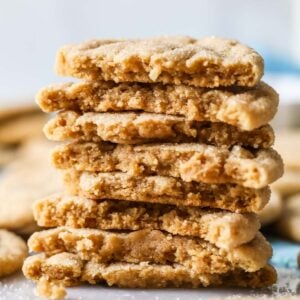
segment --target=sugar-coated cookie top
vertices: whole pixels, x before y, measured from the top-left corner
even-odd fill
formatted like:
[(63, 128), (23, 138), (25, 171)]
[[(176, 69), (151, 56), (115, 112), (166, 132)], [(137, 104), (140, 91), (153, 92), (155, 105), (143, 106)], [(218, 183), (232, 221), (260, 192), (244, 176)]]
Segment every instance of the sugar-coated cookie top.
[(58, 53), (56, 64), (57, 74), (82, 78), (102, 80), (112, 80), (116, 82), (157, 82), (179, 84), (184, 84), (202, 87), (212, 87), (236, 85), (241, 86), (255, 86), (259, 81), (263, 73), (263, 60), (260, 55), (251, 48), (242, 44), (235, 40), (212, 37), (201, 39), (196, 39), (189, 37), (181, 36), (126, 40), (92, 40), (84, 43), (62, 47)]

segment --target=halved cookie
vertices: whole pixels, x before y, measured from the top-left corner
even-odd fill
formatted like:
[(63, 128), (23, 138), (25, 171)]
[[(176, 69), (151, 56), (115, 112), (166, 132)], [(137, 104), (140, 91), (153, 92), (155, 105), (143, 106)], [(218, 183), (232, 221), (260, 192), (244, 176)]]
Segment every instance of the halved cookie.
[(280, 177), (283, 172), (283, 164), (279, 155), (272, 149), (252, 151), (247, 150), (239, 146), (234, 146), (231, 150), (225, 147), (219, 147), (202, 144), (191, 143), (181, 144), (174, 144), (170, 143), (166, 144), (126, 145), (119, 145), (107, 143), (76, 142), (66, 145), (58, 146), (52, 154), (52, 160), (56, 168), (64, 169), (73, 168), (80, 171), (103, 172), (114, 172), (119, 171), (126, 172), (133, 176), (152, 175), (168, 176), (179, 178), (187, 182), (191, 181), (215, 184), (224, 183), (235, 183), (246, 187), (257, 188), (261, 188), (271, 183)]
[(18, 270), (21, 269), (23, 262), (26, 257), (28, 253), (27, 247), (25, 242), (20, 237), (15, 234), (4, 229), (0, 229), (0, 277), (12, 274)]
[(91, 284), (101, 283), (105, 282), (110, 286), (114, 285), (126, 288), (152, 288), (175, 287), (197, 288), (210, 286), (215, 287), (237, 287), (260, 288), (267, 287), (275, 283), (277, 279), (277, 275), (275, 270), (272, 266), (268, 265), (255, 272), (249, 272), (239, 269), (233, 270), (222, 274), (202, 273), (198, 273), (191, 269), (178, 264), (169, 264), (163, 265), (144, 263), (118, 263), (106, 264), (80, 260), (79, 255), (64, 252), (48, 257), (44, 254), (40, 254), (32, 256), (26, 259), (23, 268), (23, 272), (26, 278), (36, 281), (45, 280), (49, 282), (62, 283), (66, 286), (74, 285), (83, 282), (87, 282)]
[(202, 239), (194, 237), (186, 237), (168, 234), (162, 231), (149, 229), (127, 232), (112, 232), (95, 229), (78, 229), (63, 227), (58, 228), (37, 232), (30, 237), (28, 244), (30, 250), (36, 252), (44, 252), (48, 255), (64, 252), (70, 252), (78, 255), (82, 260), (108, 264), (115, 262), (140, 263), (144, 262), (158, 264), (180, 264), (198, 273), (224, 273), (239, 268), (249, 272), (254, 272), (265, 266), (272, 254), (272, 250), (271, 246), (259, 232), (254, 239), (246, 244), (228, 250), (219, 248), (212, 244)]
[(260, 189), (253, 189), (234, 184), (212, 184), (192, 182), (186, 182), (177, 178), (161, 176), (136, 176), (120, 172), (99, 173), (93, 172), (81, 172), (71, 169), (64, 171), (64, 180), (66, 189), (73, 195), (80, 195), (94, 199), (113, 199), (157, 203), (170, 204), (182, 206), (196, 206), (203, 207), (218, 208), (236, 212), (256, 212), (262, 209), (269, 200), (270, 192), (268, 187)]
[(263, 59), (257, 52), (235, 40), (213, 37), (209, 37), (199, 40), (186, 36), (164, 36), (155, 38), (125, 40), (101, 39), (88, 41), (84, 43), (62, 47), (58, 52), (56, 64), (56, 71), (60, 75), (97, 80), (112, 80), (116, 82), (156, 82), (192, 85), (202, 87), (212, 87), (238, 85), (243, 86), (255, 86), (259, 81), (263, 73)]
[(262, 82), (258, 83), (254, 88), (247, 88), (231, 87), (219, 89), (208, 89), (182, 85), (143, 84), (137, 83), (123, 83), (117, 84), (113, 82), (97, 81), (82, 81), (84, 82), (54, 84), (40, 90), (36, 100), (43, 111), (48, 112), (63, 110), (72, 110), (84, 112), (110, 112), (133, 111), (142, 111), (150, 113), (173, 115), (184, 117), (188, 120), (193, 121), (199, 121), (222, 122), (235, 126), (242, 130), (252, 130), (268, 123), (274, 116), (277, 110), (278, 104), (278, 94), (269, 86)]
[(103, 113), (87, 113), (81, 114), (74, 111), (61, 111), (51, 120), (44, 126), (44, 132), (48, 139), (56, 141), (64, 141), (72, 139), (79, 139), (96, 142), (107, 141), (122, 144), (140, 144), (152, 142), (193, 142), (230, 147), (235, 145), (239, 145), (254, 148), (268, 148), (273, 145), (274, 137), (273, 129), (268, 124), (251, 131), (243, 131), (234, 126), (218, 122), (214, 123), (208, 122), (189, 121), (183, 117), (159, 114), (133, 112)]
[(257, 216), (252, 213), (241, 214), (225, 211), (210, 209), (204, 209), (193, 207), (168, 205), (155, 203), (148, 203), (129, 201), (121, 201), (107, 200), (97, 201), (82, 197), (60, 194), (54, 194), (35, 202), (33, 209), (34, 215), (39, 226), (46, 227), (69, 226), (75, 228), (93, 228), (105, 230), (124, 230), (159, 229), (175, 235), (199, 237), (210, 242), (220, 248), (228, 249), (233, 248), (250, 241), (255, 237), (260, 226)]

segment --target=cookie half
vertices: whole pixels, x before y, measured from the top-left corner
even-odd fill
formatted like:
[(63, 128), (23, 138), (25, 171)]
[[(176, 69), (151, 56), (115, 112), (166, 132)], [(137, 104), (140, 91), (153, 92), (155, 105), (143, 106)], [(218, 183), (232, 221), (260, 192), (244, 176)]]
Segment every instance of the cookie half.
[(266, 124), (273, 118), (277, 110), (278, 104), (278, 94), (269, 86), (262, 82), (253, 88), (242, 88), (234, 87), (219, 89), (208, 89), (182, 85), (143, 84), (137, 83), (123, 83), (117, 84), (113, 82), (97, 81), (82, 81), (84, 82), (55, 84), (46, 87), (39, 91), (36, 98), (37, 102), (43, 111), (47, 112), (51, 112), (63, 110), (72, 110), (84, 112), (110, 112), (133, 111), (142, 111), (150, 113), (173, 115), (184, 117), (190, 121), (205, 121), (226, 123), (237, 127), (242, 130), (253, 130)]
[(89, 262), (81, 260), (78, 255), (65, 252), (48, 257), (44, 254), (35, 255), (26, 259), (23, 268), (24, 275), (29, 279), (36, 281), (42, 280), (46, 277), (48, 282), (62, 283), (67, 286), (78, 284), (82, 282), (87, 282), (91, 284), (102, 283), (106, 283), (110, 286), (116, 286), (126, 288), (152, 288), (175, 287), (197, 288), (210, 286), (215, 287), (237, 287), (260, 288), (268, 287), (276, 282), (277, 276), (275, 269), (271, 266), (267, 265), (261, 269), (255, 272), (245, 272), (244, 270), (238, 269), (221, 274), (199, 273), (195, 272), (189, 268), (178, 264), (171, 264), (163, 265), (144, 263), (113, 263), (108, 265), (103, 263)]
[(210, 37), (198, 40), (187, 36), (171, 36), (144, 39), (128, 40), (92, 40), (84, 43), (62, 47), (58, 53), (56, 63), (56, 70), (59, 75), (70, 76), (98, 81), (103, 80), (112, 80), (116, 82), (157, 82), (177, 84), (184, 84), (202, 87), (213, 87), (237, 85), (242, 86), (255, 86), (263, 75), (263, 60), (259, 54), (252, 49), (242, 44), (237, 41), (214, 37)]
[(73, 139), (79, 139), (96, 142), (107, 141), (122, 144), (140, 144), (152, 142), (194, 142), (228, 147), (238, 145), (254, 148), (268, 148), (273, 145), (274, 137), (274, 133), (269, 124), (250, 131), (244, 131), (230, 125), (224, 123), (220, 123), (189, 121), (183, 117), (158, 114), (131, 112), (107, 113), (87, 113), (81, 114), (74, 111), (61, 111), (44, 126), (44, 132), (48, 139), (56, 141), (65, 141)]
[(270, 192), (268, 187), (260, 189), (255, 189), (243, 187), (235, 184), (211, 184), (192, 182), (185, 182), (178, 178), (159, 176), (134, 176), (126, 173), (118, 172), (103, 173), (89, 172), (81, 172), (70, 169), (64, 172), (64, 178), (65, 186), (70, 193), (74, 195), (80, 195), (94, 199), (113, 199), (157, 203), (170, 204), (182, 206), (196, 206), (203, 207), (218, 208), (236, 212), (256, 212), (260, 210), (265, 206), (269, 199)]
[(134, 176), (149, 175), (156, 175), (176, 177), (188, 182), (192, 181), (216, 184), (219, 183), (235, 183), (246, 187), (257, 188), (261, 188), (271, 183), (280, 177), (283, 172), (283, 164), (279, 155), (272, 149), (254, 151), (250, 151), (238, 146), (234, 146), (231, 150), (225, 147), (219, 147), (202, 144), (191, 143), (181, 144), (150, 144), (133, 146), (129, 145), (119, 145), (107, 143), (76, 142), (70, 144), (57, 147), (52, 154), (52, 160), (56, 168), (63, 169), (73, 168), (80, 171), (103, 172), (116, 172), (118, 171), (127, 172)]
[(68, 252), (76, 254), (83, 260), (101, 263), (123, 262), (134, 263), (146, 262), (158, 264), (178, 264), (183, 265), (199, 273), (223, 273), (238, 268), (251, 272), (257, 271), (265, 265), (272, 254), (272, 250), (270, 245), (259, 232), (254, 239), (248, 243), (229, 250), (221, 249), (206, 241), (195, 237), (186, 237), (173, 235), (157, 230), (153, 230), (147, 229), (129, 232), (114, 232), (104, 231), (97, 229), (79, 229), (60, 227), (35, 233), (29, 239), (28, 244), (30, 251), (39, 252), (44, 252), (48, 255), (64, 252)]
[(215, 245), (220, 248), (228, 249), (233, 248), (251, 241), (255, 236), (259, 230), (260, 226), (257, 216), (251, 213), (242, 214), (210, 209), (203, 209), (195, 207), (189, 207), (168, 205), (153, 203), (145, 203), (130, 201), (118, 201), (110, 200), (96, 201), (82, 197), (60, 194), (55, 194), (36, 201), (33, 207), (34, 216), (38, 224), (43, 227), (50, 227), (67, 226), (75, 228), (93, 228), (105, 230), (125, 230), (158, 229), (175, 235), (199, 237)]

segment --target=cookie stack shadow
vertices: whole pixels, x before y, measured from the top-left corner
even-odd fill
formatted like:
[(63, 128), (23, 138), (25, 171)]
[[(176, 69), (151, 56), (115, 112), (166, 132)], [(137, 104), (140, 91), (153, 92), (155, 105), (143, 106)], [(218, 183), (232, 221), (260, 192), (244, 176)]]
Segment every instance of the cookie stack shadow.
[(69, 142), (56, 147), (52, 154), (53, 165), (64, 173), (65, 193), (52, 195), (37, 201), (34, 206), (34, 214), (39, 226), (54, 228), (32, 234), (29, 243), (30, 250), (39, 253), (27, 258), (23, 270), (26, 277), (36, 281), (61, 283), (66, 286), (85, 282), (94, 283), (101, 282), (122, 287), (168, 287), (232, 286), (258, 288), (270, 286), (276, 281), (276, 271), (267, 263), (273, 251), (259, 230), (260, 226), (256, 213), (266, 205), (270, 196), (269, 184), (282, 176), (283, 168), (280, 156), (271, 148), (274, 141), (274, 133), (268, 122), (274, 117), (278, 104), (278, 95), (271, 87), (260, 81), (263, 71), (263, 60), (254, 50), (234, 41), (216, 38), (197, 40), (185, 37), (122, 41), (112, 40), (96, 40), (82, 44), (63, 47), (58, 54), (56, 69), (59, 75), (74, 76), (85, 81), (52, 85), (40, 91), (36, 99), (44, 112), (58, 111), (57, 115), (45, 125), (44, 132), (50, 140)]

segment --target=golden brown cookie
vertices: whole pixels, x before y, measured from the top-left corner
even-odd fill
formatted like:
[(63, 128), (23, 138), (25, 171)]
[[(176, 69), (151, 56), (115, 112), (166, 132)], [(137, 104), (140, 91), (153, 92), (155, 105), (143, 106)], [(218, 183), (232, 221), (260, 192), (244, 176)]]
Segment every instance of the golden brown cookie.
[(62, 110), (72, 110), (84, 112), (110, 112), (133, 111), (142, 111), (150, 113), (174, 115), (184, 117), (190, 121), (205, 121), (226, 123), (237, 127), (242, 130), (252, 130), (268, 123), (274, 116), (277, 110), (278, 102), (278, 94), (269, 86), (261, 81), (256, 87), (249, 89), (233, 87), (223, 89), (211, 89), (199, 88), (183, 85), (142, 84), (136, 83), (125, 83), (117, 84), (113, 82), (97, 81), (83, 81), (85, 82), (56, 84), (43, 88), (37, 95), (37, 102), (44, 112), (50, 112)]
[(300, 172), (300, 157), (298, 151), (300, 148), (300, 130), (295, 130), (290, 129), (288, 130), (277, 130), (276, 133), (275, 149), (280, 153), (283, 159), (285, 166), (288, 170), (295, 171), (299, 170), (298, 171)]
[(296, 242), (300, 242), (300, 194), (296, 194), (284, 200), (284, 205), (282, 217), (275, 225), (275, 231), (281, 236)]
[(75, 142), (75, 143), (59, 146), (52, 152), (52, 160), (56, 168), (63, 169), (73, 168), (80, 171), (103, 172), (114, 172), (119, 171), (126, 172), (133, 176), (150, 175), (156, 175), (176, 177), (188, 182), (192, 181), (216, 184), (219, 183), (235, 183), (246, 187), (259, 188), (266, 186), (280, 177), (283, 172), (283, 165), (280, 156), (272, 149), (253, 151), (249, 151), (239, 146), (235, 146), (230, 150), (225, 147), (219, 147), (203, 144), (190, 143), (180, 144), (150, 144), (133, 146), (129, 145), (120, 145), (105, 143)]
[(269, 225), (275, 222), (281, 218), (283, 211), (283, 203), (281, 195), (276, 191), (272, 189), (270, 199), (266, 206), (258, 213), (259, 218), (262, 225), (263, 226)]
[(42, 129), (47, 119), (46, 115), (40, 112), (32, 112), (34, 113), (23, 114), (7, 120), (0, 123), (0, 144), (7, 145), (13, 145), (21, 143), (33, 138), (37, 137), (42, 136)]
[(34, 228), (34, 222), (32, 210), (32, 205), (35, 200), (48, 194), (59, 191), (61, 185), (58, 174), (52, 168), (49, 161), (49, 153), (52, 145), (43, 139), (30, 140), (20, 151), (18, 158), (4, 169), (0, 179), (0, 228), (5, 228), (21, 232), (21, 233), (27, 228)]
[(30, 224), (17, 229), (14, 229), (14, 232), (21, 236), (25, 238), (28, 238), (31, 234), (40, 230), (41, 230), (41, 226), (40, 228), (35, 221)]
[(0, 122), (6, 121), (6, 120), (21, 116), (22, 115), (36, 113), (40, 113), (40, 112), (37, 106), (33, 103), (28, 105), (9, 106), (11, 107), (0, 108)]
[(300, 216), (287, 213), (284, 213), (282, 219), (277, 223), (276, 224), (275, 228), (275, 232), (280, 235), (280, 236), (292, 241), (299, 243), (300, 241), (300, 236), (299, 232), (300, 224)]
[(202, 87), (214, 87), (235, 85), (242, 86), (255, 86), (263, 75), (263, 60), (259, 54), (252, 49), (242, 44), (237, 41), (214, 37), (209, 37), (199, 40), (183, 36), (168, 36), (134, 40), (92, 40), (84, 43), (62, 47), (58, 52), (56, 64), (56, 71), (60, 75), (97, 80), (112, 80), (116, 82), (156, 82), (192, 85)]
[(50, 281), (45, 277), (41, 277), (38, 282), (35, 292), (36, 296), (46, 298), (46, 299), (61, 300), (65, 299), (65, 298), (67, 294), (66, 289), (63, 283), (55, 281)]
[(272, 129), (268, 124), (252, 131), (243, 131), (233, 126), (223, 123), (218, 123), (189, 121), (182, 117), (168, 115), (144, 113), (133, 112), (107, 113), (88, 113), (80, 114), (74, 111), (61, 111), (44, 126), (44, 132), (48, 139), (56, 141), (64, 141), (72, 139), (80, 139), (97, 142), (106, 141), (123, 144), (140, 144), (152, 142), (193, 142), (210, 144), (220, 146), (224, 145), (229, 147), (235, 145), (248, 146), (254, 148), (268, 148), (273, 144), (274, 136)]
[(198, 273), (224, 273), (239, 268), (249, 272), (254, 272), (265, 266), (272, 253), (272, 249), (270, 245), (259, 232), (254, 239), (248, 243), (229, 250), (221, 249), (206, 241), (195, 237), (186, 237), (173, 235), (157, 230), (146, 229), (124, 233), (104, 231), (97, 229), (78, 229), (63, 227), (58, 228), (51, 229), (34, 233), (29, 239), (28, 244), (30, 251), (39, 252), (43, 252), (49, 255), (64, 252), (74, 253), (79, 256), (82, 260), (108, 264), (115, 262), (121, 262), (136, 263), (145, 262), (157, 264), (179, 264), (189, 268)]
[(290, 169), (285, 169), (283, 176), (272, 184), (272, 187), (277, 191), (284, 197), (292, 195), (300, 192), (300, 170)]
[(184, 206), (196, 206), (203, 207), (218, 208), (240, 213), (247, 212), (256, 212), (260, 210), (265, 206), (269, 199), (269, 188), (255, 189), (248, 188), (233, 184), (210, 184), (191, 182), (186, 182), (176, 178), (160, 176), (133, 176), (129, 174), (120, 172), (111, 173), (80, 172), (73, 170), (68, 170), (64, 172), (65, 186), (70, 193), (74, 195), (80, 195), (94, 199), (112, 199), (169, 204)]
[(4, 229), (0, 229), (0, 277), (8, 275), (13, 273), (20, 269), (21, 269), (23, 262), (27, 255), (27, 247), (25, 242), (19, 237), (13, 233), (8, 231)]
[(217, 286), (222, 287), (229, 286), (237, 287), (260, 288), (270, 286), (276, 282), (277, 276), (275, 269), (268, 265), (255, 272), (246, 272), (240, 269), (233, 270), (223, 274), (198, 273), (184, 266), (177, 264), (168, 264), (162, 265), (143, 263), (118, 263), (106, 264), (83, 261), (77, 255), (69, 253), (60, 253), (50, 257), (47, 257), (43, 254), (34, 255), (26, 259), (23, 268), (24, 275), (29, 279), (36, 281), (46, 278), (48, 282), (62, 283), (67, 286), (78, 284), (81, 282), (86, 282), (93, 284), (105, 282), (110, 286), (114, 285), (125, 288), (150, 288), (179, 287), (194, 288), (210, 286)]
[(33, 210), (35, 218), (38, 224), (43, 227), (50, 227), (67, 226), (75, 228), (93, 228), (105, 230), (125, 230), (158, 229), (175, 235), (186, 236), (194, 236), (204, 239), (220, 248), (230, 249), (246, 243), (252, 240), (261, 226), (256, 215), (251, 213), (242, 214), (225, 211), (192, 207), (180, 207), (169, 205), (154, 203), (143, 203), (131, 201), (117, 201), (111, 200), (95, 201), (87, 198), (61, 194), (54, 194), (37, 201), (34, 203)]
[(17, 155), (17, 149), (19, 149), (15, 146), (1, 146), (0, 144), (0, 167), (4, 166), (13, 160)]

